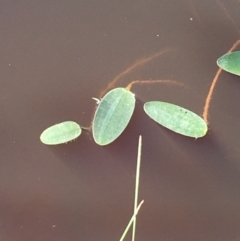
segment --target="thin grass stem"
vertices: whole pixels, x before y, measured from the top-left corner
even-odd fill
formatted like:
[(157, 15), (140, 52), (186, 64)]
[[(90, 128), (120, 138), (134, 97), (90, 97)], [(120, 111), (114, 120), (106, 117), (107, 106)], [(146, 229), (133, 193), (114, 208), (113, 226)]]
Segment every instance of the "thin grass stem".
[(139, 188), (140, 170), (141, 159), (142, 143), (142, 137), (140, 134), (138, 144), (137, 162), (136, 173), (135, 190), (134, 207), (133, 215), (128, 224), (120, 239), (120, 241), (123, 241), (125, 237), (131, 226), (132, 225), (133, 225), (132, 236), (132, 241), (136, 240), (135, 239), (136, 227), (136, 217), (140, 208), (144, 201), (144, 200), (141, 201), (139, 205), (138, 204), (138, 196)]
[(141, 207), (144, 202), (144, 201), (143, 199), (137, 207), (127, 226), (124, 231), (120, 239), (120, 241), (123, 241), (132, 224), (138, 213)]
[[(136, 173), (135, 190), (134, 208), (134, 213), (137, 208), (138, 202), (139, 185), (140, 175), (141, 158), (142, 142), (142, 137), (140, 134), (139, 138), (138, 147), (137, 162)], [(135, 241), (136, 227), (136, 220), (137, 222), (136, 216), (133, 221), (132, 237), (132, 241)]]

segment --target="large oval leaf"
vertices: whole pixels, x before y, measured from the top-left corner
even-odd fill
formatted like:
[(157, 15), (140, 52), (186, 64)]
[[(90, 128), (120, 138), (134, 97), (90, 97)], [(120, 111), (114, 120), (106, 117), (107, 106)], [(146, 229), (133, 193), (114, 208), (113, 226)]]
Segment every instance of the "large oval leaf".
[(76, 139), (81, 133), (82, 131), (80, 126), (76, 123), (72, 121), (66, 121), (61, 123), (60, 123), (52, 126), (43, 131), (40, 137), (40, 139), (44, 144), (49, 145), (55, 145), (65, 143), (72, 140)]
[(218, 66), (224, 70), (230, 73), (240, 76), (240, 51), (236, 51), (234, 52), (228, 53), (220, 57), (217, 61)]
[(164, 102), (156, 101), (152, 101), (144, 104), (144, 110), (153, 120), (167, 128), (177, 133), (187, 136), (195, 138), (203, 137), (206, 133), (208, 128), (206, 123), (201, 117), (194, 113), (186, 109), (176, 105)]
[(108, 92), (101, 100), (98, 106), (94, 117), (92, 126), (93, 136), (96, 143), (100, 145), (105, 145), (109, 144), (119, 137), (124, 130), (128, 124), (133, 113), (135, 106), (135, 97), (133, 93), (123, 88), (117, 88)]

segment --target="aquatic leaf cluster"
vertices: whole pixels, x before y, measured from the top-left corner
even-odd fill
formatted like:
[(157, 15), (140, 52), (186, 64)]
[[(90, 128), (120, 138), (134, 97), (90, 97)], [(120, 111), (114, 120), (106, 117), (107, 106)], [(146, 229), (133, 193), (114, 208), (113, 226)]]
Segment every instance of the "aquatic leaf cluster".
[[(96, 109), (92, 124), (92, 132), (94, 140), (97, 144), (102, 146), (110, 144), (120, 136), (127, 126), (134, 112), (136, 100), (134, 95), (130, 90), (123, 88), (115, 88), (107, 93), (100, 101)], [(144, 110), (148, 116), (161, 125), (179, 134), (194, 138), (199, 138), (204, 136), (207, 132), (208, 128), (206, 122), (198, 115), (182, 107), (169, 103), (157, 101), (152, 101), (144, 104)], [(65, 143), (75, 139), (81, 134), (81, 127), (76, 123), (72, 121), (67, 121), (52, 126), (48, 128), (41, 134), (40, 138), (43, 143), (49, 145), (55, 145)]]

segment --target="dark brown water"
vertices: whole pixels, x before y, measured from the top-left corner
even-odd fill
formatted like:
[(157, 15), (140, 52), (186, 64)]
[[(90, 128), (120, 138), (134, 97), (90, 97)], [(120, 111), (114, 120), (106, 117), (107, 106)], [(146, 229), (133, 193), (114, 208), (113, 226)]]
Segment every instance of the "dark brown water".
[[(0, 241), (73, 241), (77, 240), (92, 241), (111, 241), (119, 239), (133, 212), (134, 186), (138, 136), (143, 135), (142, 163), (139, 199), (146, 200), (138, 216), (136, 240), (194, 241), (240, 241), (240, 106), (240, 77), (221, 72), (213, 93), (208, 114), (209, 131), (206, 137), (196, 140), (177, 135), (150, 121), (143, 112), (142, 106), (145, 101), (154, 100), (169, 101), (185, 107), (202, 115), (208, 92), (217, 70), (216, 59), (228, 51), (240, 37), (240, 0), (228, 0), (136, 1), (10, 1), (0, 2), (0, 92), (0, 129)], [(132, 89), (137, 98), (137, 107), (129, 126), (117, 141), (107, 147), (100, 147), (95, 144), (90, 133), (85, 133), (76, 141), (63, 146), (47, 147), (40, 143), (39, 135), (48, 126), (66, 120), (74, 120), (84, 126), (90, 124), (95, 105), (91, 97), (98, 97), (111, 81), (131, 65), (164, 50), (163, 54), (132, 69), (129, 73), (120, 75), (114, 86), (127, 86), (132, 80), (173, 80), (183, 83), (185, 87), (172, 84), (156, 84), (134, 85)]]

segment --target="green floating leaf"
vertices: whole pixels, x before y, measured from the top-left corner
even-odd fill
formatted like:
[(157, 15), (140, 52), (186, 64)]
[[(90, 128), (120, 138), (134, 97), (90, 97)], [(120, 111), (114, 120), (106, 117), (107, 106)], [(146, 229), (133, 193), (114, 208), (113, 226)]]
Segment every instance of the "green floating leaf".
[(93, 135), (95, 142), (101, 146), (109, 144), (119, 137), (129, 123), (135, 107), (135, 97), (133, 93), (123, 88), (117, 88), (108, 92), (101, 100), (97, 108), (93, 121), (92, 127)]
[(230, 73), (240, 76), (240, 51), (236, 51), (234, 52), (228, 53), (220, 57), (217, 61), (217, 65), (222, 69)]
[(82, 131), (80, 126), (76, 123), (72, 121), (67, 121), (60, 123), (52, 126), (43, 131), (40, 137), (41, 142), (47, 145), (55, 145), (65, 143), (72, 140), (76, 139), (80, 135)]
[(195, 138), (203, 137), (206, 133), (208, 129), (206, 122), (202, 118), (196, 114), (186, 109), (176, 105), (164, 102), (156, 101), (152, 101), (144, 104), (144, 109), (147, 115), (149, 115), (153, 120), (167, 128), (177, 133), (187, 136)]

